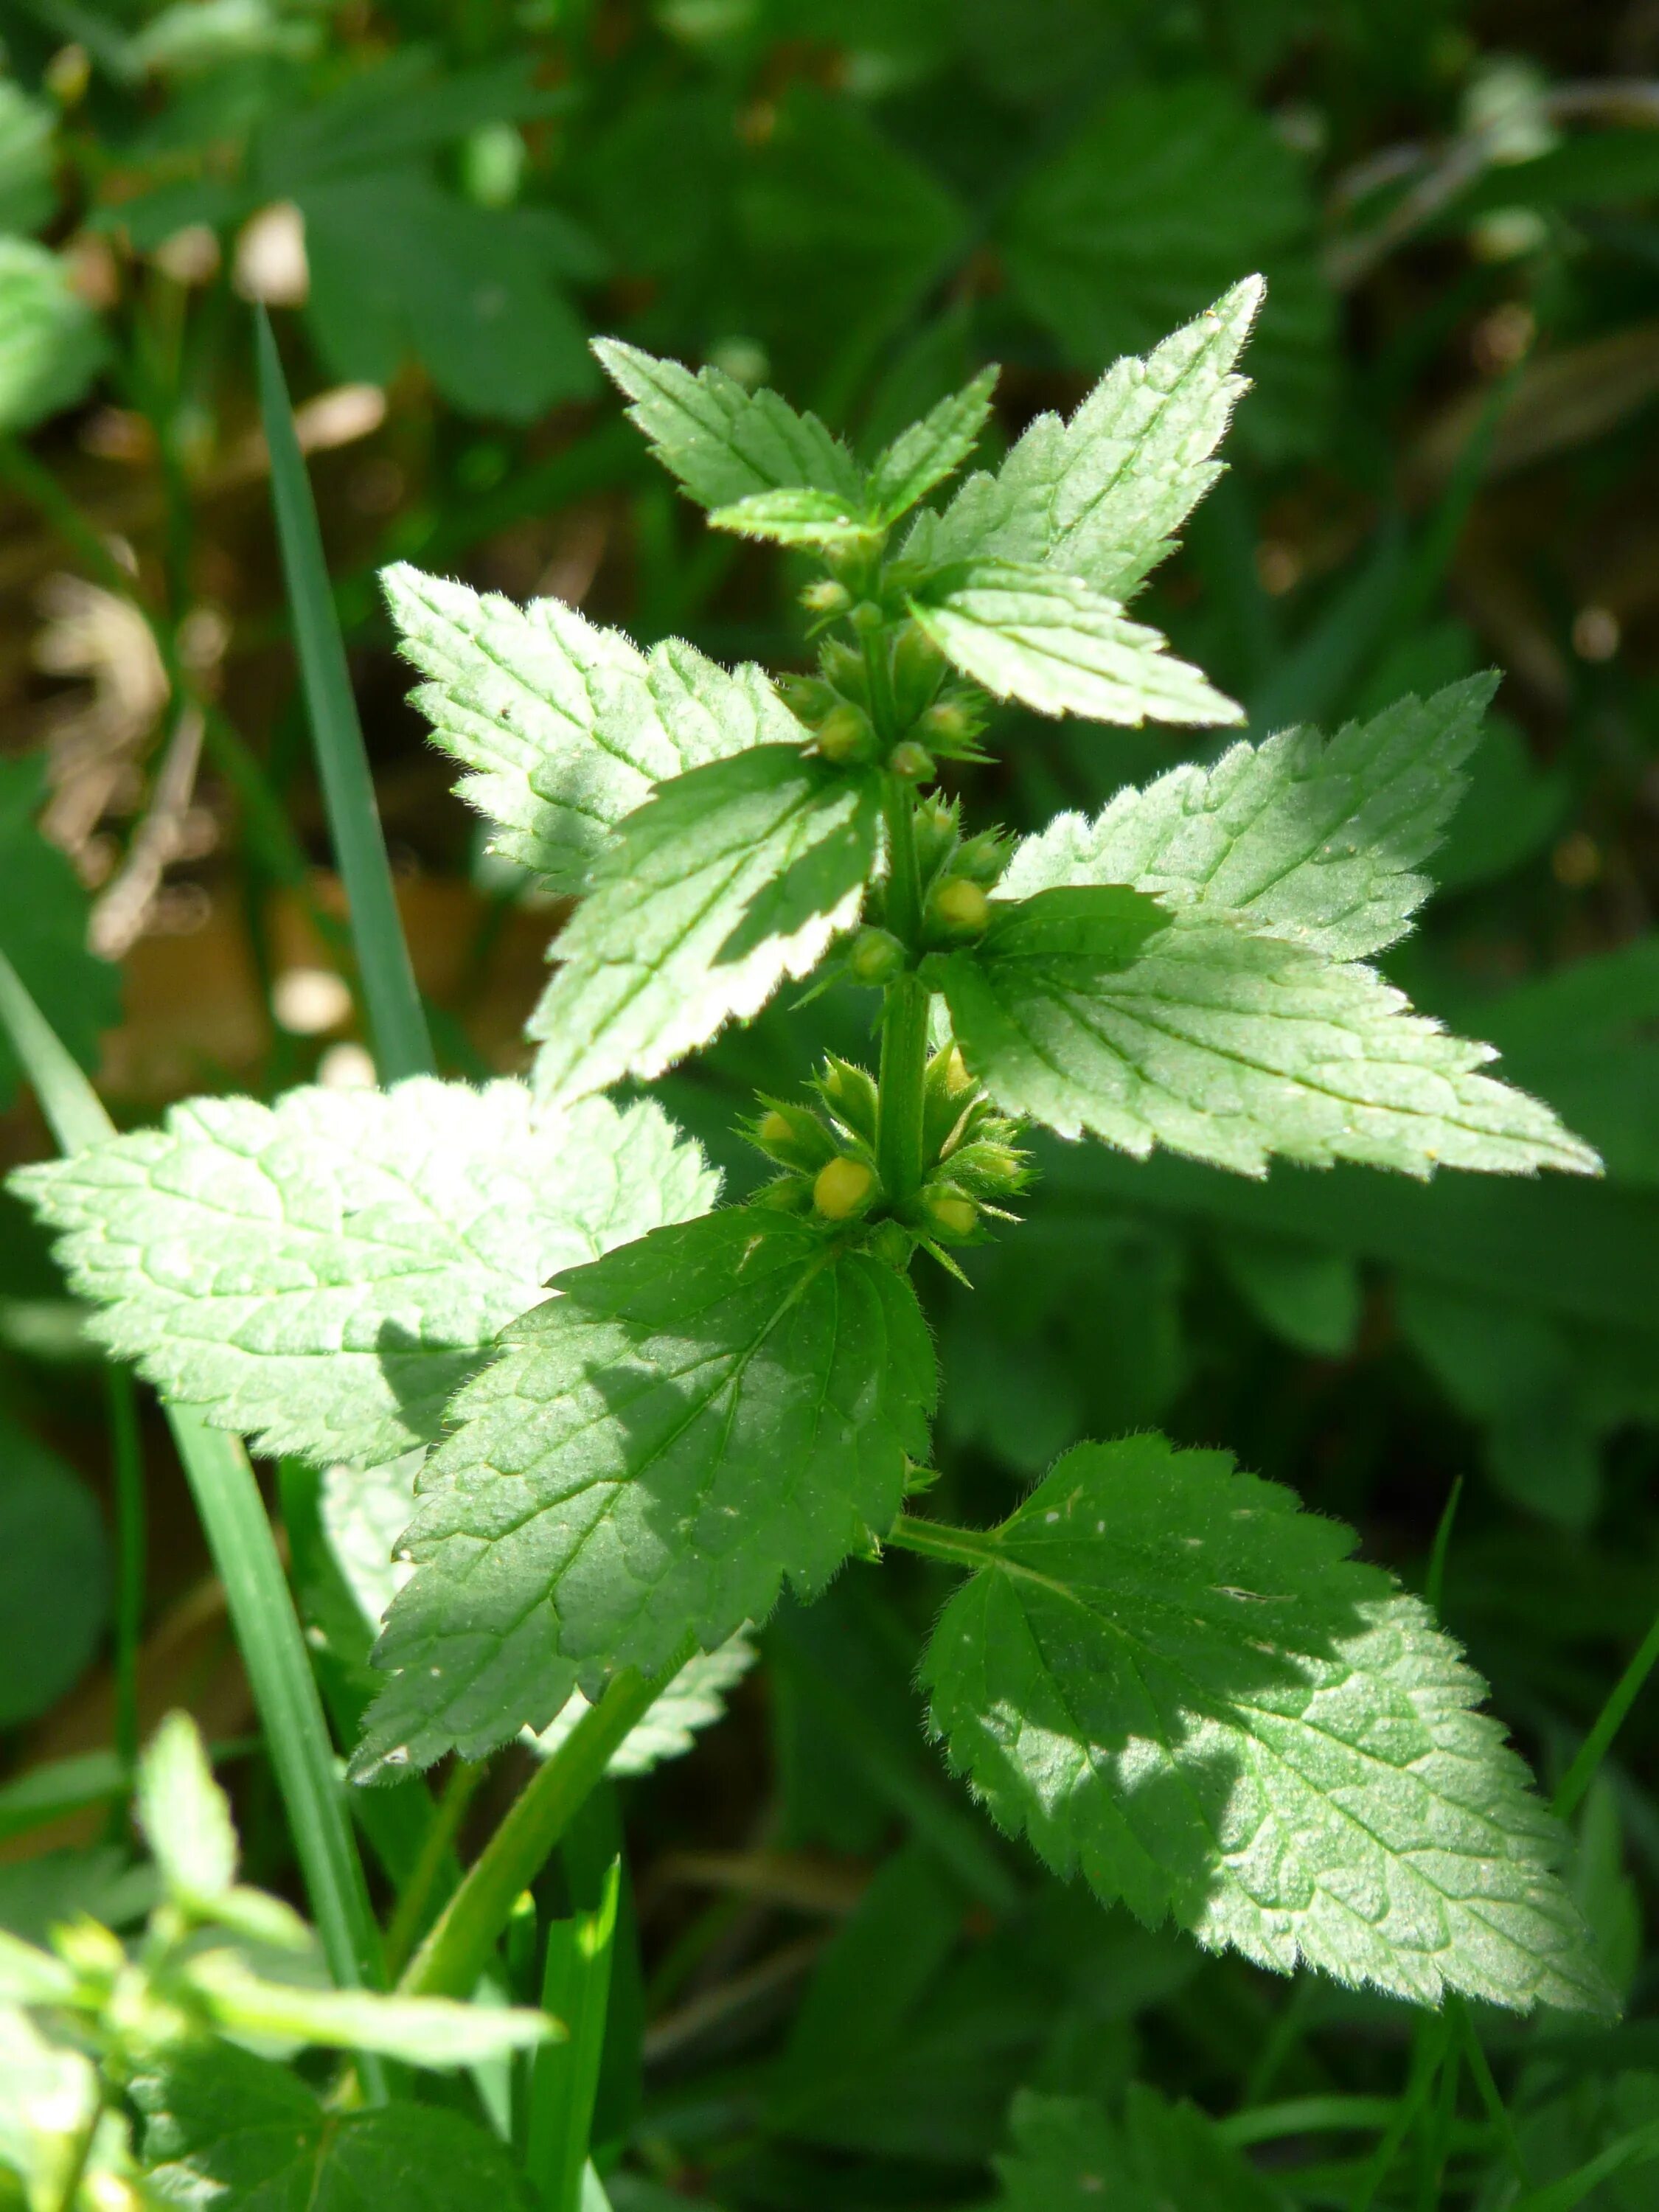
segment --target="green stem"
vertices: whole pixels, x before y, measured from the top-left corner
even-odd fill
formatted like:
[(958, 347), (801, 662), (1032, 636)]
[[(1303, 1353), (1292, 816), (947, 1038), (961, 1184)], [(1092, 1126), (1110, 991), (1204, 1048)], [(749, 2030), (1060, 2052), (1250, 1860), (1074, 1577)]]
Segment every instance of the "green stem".
[(433, 1070), (434, 1055), (398, 913), (370, 772), (325, 564), (316, 509), (296, 436), (283, 372), (268, 318), (261, 309), (256, 324), (260, 405), (270, 462), (272, 498), (302, 681), (334, 846), (346, 894), (380, 1079), (387, 1083)]
[[(907, 971), (887, 987), (884, 997), (880, 1060), (878, 1119), (878, 1164), (889, 1204), (901, 1206), (920, 1188), (923, 1175), (925, 1079), (929, 1053), (930, 994), (914, 973)], [(913, 955), (921, 948), (921, 898), (915, 840), (914, 799), (909, 786), (890, 778), (884, 807), (889, 852), (886, 921)]]
[[(326, 1723), (270, 1522), (250, 1462), (239, 1439), (208, 1427), (192, 1410), (168, 1403), (165, 1408), (227, 1603), (287, 1814), (330, 1973), (341, 1987), (378, 1986), (383, 1979), (378, 1932), (345, 1807)], [(5, 956), (0, 953), (0, 1022), (32, 1084), (59, 1147), (68, 1154), (108, 1139), (115, 1130), (89, 1082), (44, 1018)], [(366, 2056), (361, 2063), (366, 2090), (376, 2102), (385, 2095), (380, 2062)]]
[(138, 1747), (137, 1662), (142, 1633), (146, 1582), (146, 1505), (143, 1463), (136, 1396), (130, 1371), (123, 1366), (112, 1366), (105, 1371), (112, 1454), (118, 1559), (115, 1617), (115, 1731), (117, 1754), (129, 1772), (136, 1766)]
[(1003, 1558), (994, 1534), (949, 1525), (905, 1514), (886, 1532), (885, 1544), (974, 1571)]
[(1656, 1618), (1644, 1640), (1611, 1694), (1554, 1794), (1552, 1808), (1561, 1820), (1569, 1820), (1581, 1803), (1614, 1739), (1659, 1656), (1659, 1615)]
[(465, 1813), (488, 1770), (485, 1762), (457, 1760), (448, 1777), (389, 1927), (385, 1942), (389, 1966), (394, 1975), (402, 1970), (422, 1931), (438, 1893), (446, 1881), (452, 1848)]
[(649, 1708), (669, 1676), (647, 1678), (629, 1668), (617, 1676), (526, 1786), (467, 1874), (398, 1984), (404, 1993), (470, 1997), (519, 1897), (529, 1886), (591, 1792), (602, 1778), (612, 1753)]

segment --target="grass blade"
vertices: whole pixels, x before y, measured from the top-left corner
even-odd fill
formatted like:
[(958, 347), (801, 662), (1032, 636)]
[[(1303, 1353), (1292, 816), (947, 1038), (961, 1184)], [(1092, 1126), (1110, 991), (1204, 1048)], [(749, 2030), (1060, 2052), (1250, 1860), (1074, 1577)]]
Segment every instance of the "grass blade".
[[(288, 1814), (306, 1887), (331, 1972), (340, 1987), (377, 1986), (383, 1979), (379, 1939), (319, 1698), (269, 1520), (250, 1462), (239, 1439), (209, 1427), (190, 1409), (167, 1404), (165, 1408), (227, 1603)], [(84, 1075), (45, 1020), (8, 960), (0, 953), (0, 1018), (61, 1148), (70, 1152), (113, 1135), (113, 1126)], [(378, 2095), (382, 2078), (377, 2060), (362, 2060), (364, 2086)]]
[(1659, 1616), (1656, 1616), (1645, 1638), (1613, 1691), (1554, 1794), (1553, 1809), (1560, 1820), (1569, 1820), (1586, 1794), (1618, 1732), (1659, 1657)]
[(316, 510), (295, 429), (285, 381), (268, 318), (261, 309), (256, 322), (260, 405), (270, 461), (272, 498), (304, 690), (336, 854), (345, 890), (377, 1066), (383, 1084), (432, 1070), (434, 1054), (398, 911), (372, 781), (323, 552)]
[(566, 2025), (568, 2041), (538, 2049), (531, 2060), (526, 2165), (548, 2212), (581, 2212), (588, 2148), (604, 2045), (622, 1875), (620, 1827), (612, 1793), (603, 1790), (589, 1799), (565, 1838), (561, 1855), (572, 1911), (549, 1923), (540, 2003), (543, 2010)]
[(114, 1644), (115, 1729), (118, 1755), (129, 1772), (136, 1766), (138, 1747), (138, 1662), (146, 1590), (146, 1490), (137, 1397), (130, 1370), (112, 1364), (106, 1370), (116, 1511), (118, 1567)]

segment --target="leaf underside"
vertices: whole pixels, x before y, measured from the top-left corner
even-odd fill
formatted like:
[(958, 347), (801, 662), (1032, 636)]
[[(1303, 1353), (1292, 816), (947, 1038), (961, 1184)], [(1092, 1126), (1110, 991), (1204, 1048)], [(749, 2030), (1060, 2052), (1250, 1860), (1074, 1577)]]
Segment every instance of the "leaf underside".
[(1496, 1723), (1474, 1710), (1485, 1689), (1420, 1601), (1349, 1557), (1352, 1532), (1302, 1510), (1285, 1489), (1235, 1472), (1226, 1454), (1176, 1450), (1158, 1436), (1070, 1451), (993, 1540), (995, 1557), (947, 1604), (923, 1666), (936, 1731), (1004, 1829), (1024, 1832), (1045, 1861), (1152, 1924), (1170, 1915), (1209, 1948), (1233, 1948), (1279, 1972), (1308, 1963), (1346, 1982), (1434, 2004), (1449, 1990), (1522, 2009), (1538, 2002), (1606, 2012), (1611, 2004), (1577, 1907), (1553, 1869), (1563, 1840)]

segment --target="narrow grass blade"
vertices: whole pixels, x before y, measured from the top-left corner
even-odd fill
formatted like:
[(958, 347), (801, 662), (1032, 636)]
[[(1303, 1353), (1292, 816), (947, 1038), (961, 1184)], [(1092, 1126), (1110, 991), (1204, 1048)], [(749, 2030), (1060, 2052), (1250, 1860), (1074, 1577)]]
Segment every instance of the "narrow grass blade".
[[(166, 1411), (227, 1602), (289, 1820), (329, 1969), (340, 1987), (378, 1986), (383, 1979), (379, 1941), (323, 1711), (270, 1522), (250, 1462), (239, 1440), (206, 1426), (191, 1410), (169, 1405)], [(60, 1146), (68, 1152), (99, 1142), (115, 1132), (92, 1086), (40, 1014), (9, 963), (0, 954), (0, 1018)], [(364, 2058), (365, 2087), (378, 2098), (384, 2081), (377, 2061)]]
[(1650, 2123), (1621, 2137), (1572, 2173), (1515, 2202), (1511, 2212), (1575, 2212), (1607, 2179), (1628, 2167), (1659, 2159), (1659, 2123)]
[(136, 1765), (138, 1747), (138, 1653), (142, 1637), (146, 1582), (146, 1506), (145, 1478), (137, 1398), (130, 1370), (113, 1364), (106, 1370), (117, 1525), (117, 1566), (114, 1635), (115, 1729), (118, 1756), (129, 1771)]
[(260, 310), (256, 326), (262, 419), (270, 453), (273, 502), (304, 690), (337, 857), (345, 889), (379, 1073), (384, 1084), (432, 1070), (431, 1043), (399, 919), (370, 774), (325, 566), (316, 511), (295, 428), (283, 371), (268, 319)]
[(612, 1791), (601, 1790), (587, 1801), (562, 1843), (561, 1858), (572, 1911), (548, 1926), (540, 2008), (566, 2026), (568, 2040), (538, 2050), (532, 2059), (526, 2166), (548, 2212), (581, 2212), (590, 2136), (604, 2044), (622, 1874), (619, 1826)]
[(1644, 1640), (1610, 1695), (1554, 1794), (1553, 1808), (1559, 1820), (1569, 1820), (1583, 1799), (1618, 1732), (1659, 1657), (1659, 1615), (1656, 1618)]

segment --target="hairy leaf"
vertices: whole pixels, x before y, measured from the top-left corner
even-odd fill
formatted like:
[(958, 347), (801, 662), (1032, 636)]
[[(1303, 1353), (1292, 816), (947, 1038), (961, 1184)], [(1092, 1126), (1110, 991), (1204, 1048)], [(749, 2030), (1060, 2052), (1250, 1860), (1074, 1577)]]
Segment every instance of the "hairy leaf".
[(1213, 689), (1198, 669), (1171, 656), (1159, 632), (1127, 618), (1120, 605), (1072, 577), (1038, 567), (986, 559), (945, 568), (929, 578), (908, 602), (917, 623), (955, 665), (997, 698), (1015, 698), (1048, 715), (1074, 714), (1096, 720), (1139, 727), (1145, 720), (1205, 726), (1242, 720), (1242, 709)]
[(480, 2205), (519, 2212), (529, 2203), (507, 2151), (495, 2137), (454, 2112), (404, 2103), (371, 2111), (326, 2112), (309, 2088), (289, 2069), (225, 2043), (204, 2043), (176, 2051), (163, 2070), (138, 2077), (131, 2094), (144, 2120), (145, 2183), (164, 2202), (195, 2207), (217, 2203), (243, 2212), (374, 2212), (396, 2205), (411, 2212), (477, 2212)]
[(426, 1764), (451, 1747), (475, 1757), (523, 1727), (546, 1728), (576, 1685), (592, 1696), (623, 1666), (656, 1674), (673, 1662), (689, 1633), (708, 1651), (769, 1613), (786, 1577), (803, 1595), (816, 1594), (851, 1551), (888, 1526), (902, 1496), (905, 1457), (923, 1458), (936, 1382), (931, 1346), (913, 1289), (888, 1267), (781, 1215), (740, 1209), (661, 1231), (556, 1279), (558, 1296), (509, 1331), (502, 1355), (455, 1401), (456, 1428), (422, 1472), (421, 1509), (404, 1540), (418, 1570), (392, 1605), (376, 1658), (397, 1675), (374, 1711), (357, 1767), (367, 1777), (386, 1762)]
[(802, 544), (830, 549), (875, 546), (881, 536), (880, 527), (867, 517), (861, 504), (820, 489), (791, 489), (758, 493), (714, 510), (709, 516), (710, 526), (738, 534), (784, 544)]
[(176, 1711), (165, 1717), (143, 1754), (138, 1774), (137, 1813), (147, 1841), (168, 1891), (188, 1900), (208, 1902), (227, 1893), (234, 1882), (240, 1851), (228, 1800), (214, 1778), (199, 1732), (188, 1714)]
[(1047, 1863), (1154, 1924), (1169, 1914), (1212, 1949), (1231, 1946), (1280, 1972), (1305, 1960), (1341, 1980), (1432, 2004), (1451, 1990), (1508, 2006), (1608, 2009), (1610, 1998), (1577, 1910), (1553, 1869), (1563, 1839), (1496, 1723), (1475, 1711), (1485, 1688), (1422, 1604), (1376, 1569), (1352, 1562), (1352, 1532), (1302, 1510), (1286, 1490), (1237, 1473), (1224, 1453), (1176, 1450), (1160, 1436), (1073, 1449), (987, 1544), (988, 1562), (947, 1605), (923, 1666), (936, 1729), (1002, 1827), (1025, 1832)]
[(1000, 887), (1006, 896), (1022, 896), (1060, 884), (1127, 884), (1156, 895), (1166, 907), (1222, 908), (1241, 915), (1255, 928), (1346, 960), (1368, 957), (1397, 939), (1432, 886), (1416, 867), (1437, 844), (1467, 784), (1461, 769), (1476, 746), (1496, 678), (1475, 677), (1448, 686), (1425, 701), (1409, 696), (1368, 721), (1346, 724), (1328, 743), (1310, 727), (1288, 729), (1255, 747), (1240, 742), (1211, 768), (1183, 763), (1143, 789), (1126, 788), (1094, 819), (1063, 813), (1017, 848)]
[(1021, 2090), (1014, 2099), (1009, 2118), (1014, 2151), (995, 2160), (1005, 2193), (999, 2212), (1277, 2212), (1285, 2201), (1241, 2154), (1224, 2142), (1211, 2118), (1188, 2103), (1171, 2104), (1149, 2086), (1130, 2083), (1121, 2125), (1091, 2100)]
[[(939, 402), (925, 417), (902, 432), (878, 457), (871, 471), (867, 496), (872, 513), (884, 525), (902, 517), (933, 488), (961, 467), (973, 452), (989, 413), (999, 372), (994, 366), (983, 370), (960, 391)], [(977, 540), (963, 550), (979, 550)]]
[(616, 339), (601, 338), (592, 347), (606, 373), (632, 402), (628, 414), (650, 441), (654, 454), (700, 504), (720, 509), (762, 492), (795, 489), (822, 491), (854, 505), (863, 502), (863, 474), (850, 453), (813, 414), (799, 415), (773, 391), (748, 392), (723, 370), (708, 366), (695, 374), (676, 362), (661, 360)]
[(531, 1018), (529, 1034), (542, 1042), (534, 1077), (538, 1095), (549, 1104), (568, 1102), (631, 1075), (647, 1080), (712, 1038), (729, 1019), (752, 1017), (785, 978), (806, 975), (836, 934), (854, 922), (876, 851), (878, 799), (875, 777), (844, 775), (793, 746), (768, 745), (689, 773), (667, 784), (623, 825), (593, 874), (592, 893), (553, 947), (561, 965)]
[(1273, 1153), (1322, 1167), (1342, 1158), (1426, 1177), (1439, 1165), (1506, 1173), (1598, 1171), (1599, 1160), (1540, 1103), (1478, 1071), (1495, 1056), (1491, 1048), (1449, 1036), (1366, 967), (1336, 963), (1306, 947), (1255, 934), (1245, 925), (1200, 911), (1176, 920), (1129, 965), (1076, 950), (1052, 959), (1000, 957), (1006, 922), (991, 933), (982, 951), (951, 954), (936, 968), (963, 1059), (1000, 1105), (1073, 1138), (1086, 1130), (1139, 1157), (1159, 1145), (1244, 1174), (1261, 1175)]
[(645, 802), (657, 782), (760, 744), (799, 741), (799, 729), (759, 669), (747, 665), (729, 673), (679, 640), (665, 641), (644, 655), (619, 631), (599, 629), (557, 599), (535, 599), (526, 607), (398, 564), (382, 572), (382, 582), (405, 655), (428, 680), (411, 695), (439, 744), (471, 771), (458, 785), (459, 793), (496, 826), (491, 848), (542, 875), (555, 891), (574, 894), (586, 890), (592, 865), (620, 822)]
[(138, 1132), (18, 1174), (13, 1183), (62, 1237), (58, 1249), (76, 1291), (102, 1307), (91, 1328), (169, 1395), (252, 1437), (259, 1449), (372, 1465), (432, 1438), (447, 1397), (477, 1365), (501, 1328), (543, 1297), (549, 1273), (711, 1204), (717, 1185), (701, 1153), (649, 1103), (621, 1110), (595, 1100), (567, 1115), (533, 1119), (528, 1089), (510, 1080), (473, 1088), (420, 1077), (383, 1093), (300, 1089), (268, 1108), (246, 1099), (202, 1099), (172, 1109), (164, 1128)]
[(1035, 418), (994, 475), (978, 473), (966, 482), (940, 517), (924, 516), (906, 546), (907, 556), (936, 566), (976, 557), (1047, 567), (1083, 580), (1105, 597), (1126, 600), (1173, 546), (1173, 534), (1221, 472), (1212, 456), (1247, 382), (1234, 368), (1263, 296), (1261, 279), (1252, 276), (1234, 286), (1215, 306), (1167, 338), (1146, 357), (1119, 358), (1066, 423), (1050, 412)]

